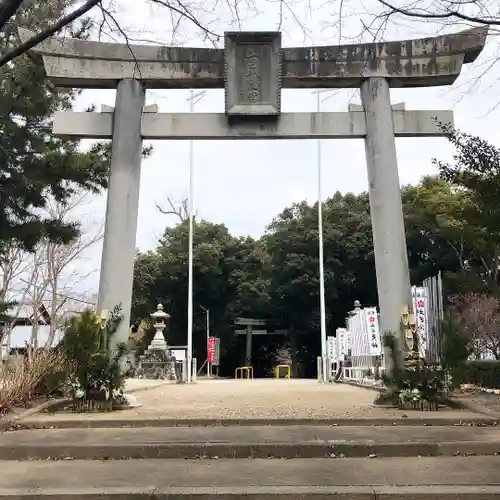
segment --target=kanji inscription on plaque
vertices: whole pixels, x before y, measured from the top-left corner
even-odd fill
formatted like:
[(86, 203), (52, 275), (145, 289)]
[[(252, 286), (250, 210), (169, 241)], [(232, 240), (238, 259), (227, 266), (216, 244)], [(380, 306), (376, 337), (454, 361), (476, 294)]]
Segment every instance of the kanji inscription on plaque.
[(277, 32), (266, 32), (234, 33), (225, 33), (225, 87), (226, 115), (231, 116), (276, 116), (280, 114), (281, 74), (281, 34)]

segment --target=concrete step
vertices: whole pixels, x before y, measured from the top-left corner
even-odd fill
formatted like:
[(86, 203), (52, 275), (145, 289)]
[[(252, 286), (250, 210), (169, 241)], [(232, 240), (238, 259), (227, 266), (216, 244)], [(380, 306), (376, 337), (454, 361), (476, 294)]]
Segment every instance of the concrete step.
[(373, 458), (270, 460), (263, 459), (221, 460), (153, 460), (97, 461), (64, 460), (60, 461), (3, 461), (0, 468), (0, 500), (102, 500), (113, 498), (124, 500), (145, 500), (153, 498), (216, 500), (255, 500), (275, 499), (302, 500), (372, 500), (376, 499), (399, 500), (476, 500), (500, 498), (500, 457), (424, 457), (420, 458)]
[(48, 492), (28, 490), (6, 490), (0, 489), (0, 500), (7, 500), (146, 500), (285, 500), (443, 500), (497, 500), (500, 496), (500, 485), (456, 485), (390, 486), (374, 485), (372, 486), (344, 486), (322, 487), (296, 486), (258, 487), (260, 486), (219, 488), (208, 487), (190, 488), (169, 487), (163, 488), (131, 488), (124, 491), (119, 487), (102, 489), (91, 487), (79, 491), (58, 489), (52, 489)]
[(475, 415), (470, 412), (455, 412), (455, 416), (450, 416), (448, 412), (412, 412), (413, 416), (407, 416), (403, 411), (399, 417), (388, 417), (308, 418), (227, 418), (222, 419), (204, 418), (175, 418), (151, 417), (134, 418), (130, 415), (115, 418), (114, 414), (82, 414), (74, 413), (34, 416), (13, 425), (13, 427), (30, 428), (111, 428), (134, 427), (195, 427), (218, 426), (288, 426), (305, 425), (328, 426), (369, 426), (487, 426), (500, 425), (500, 419), (487, 416)]
[(92, 459), (106, 459), (111, 460), (149, 458), (163, 459), (226, 458), (311, 458), (366, 457), (373, 455), (380, 457), (448, 456), (467, 455), (483, 456), (500, 454), (500, 427), (465, 427), (461, 426), (443, 427), (370, 427), (364, 426), (336, 427), (305, 425), (301, 426), (242, 426), (139, 428), (19, 430), (0, 434), (0, 460), (40, 460), (52, 458)]

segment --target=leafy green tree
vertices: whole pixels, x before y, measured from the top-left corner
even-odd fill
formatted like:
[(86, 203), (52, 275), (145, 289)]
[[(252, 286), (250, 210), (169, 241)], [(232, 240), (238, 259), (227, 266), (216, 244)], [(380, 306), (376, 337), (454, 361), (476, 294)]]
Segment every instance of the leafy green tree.
[(232, 317), (242, 316), (247, 317), (268, 318), (271, 312), (270, 305), (271, 267), (271, 259), (263, 241), (247, 237), (235, 239), (237, 251), (229, 276), (229, 280), (235, 292), (234, 299), (229, 305), (228, 311)]
[[(229, 282), (229, 275), (237, 250), (235, 243), (225, 226), (196, 220), (194, 231), (193, 260), (194, 264), (193, 301), (195, 322), (194, 327), (197, 333), (204, 330), (204, 314), (200, 306), (211, 310), (211, 327), (215, 333), (227, 324), (226, 316), (230, 298), (235, 295), (234, 284)], [(159, 273), (168, 278), (161, 281), (158, 293), (170, 298), (170, 306), (172, 313), (170, 334), (176, 343), (184, 344), (187, 327), (188, 265), (188, 223), (183, 223), (171, 228), (167, 228), (158, 248), (160, 258)], [(195, 335), (194, 348), (203, 352), (205, 343), (202, 335)]]
[[(319, 279), (317, 205), (301, 202), (288, 207), (272, 221), (263, 237), (258, 240), (232, 237), (224, 226), (201, 221), (195, 223), (194, 269), (194, 343), (199, 359), (205, 356), (205, 316), (198, 304), (210, 309), (212, 332), (223, 338), (223, 352), (226, 357), (241, 359), (244, 354), (244, 343), (234, 338), (232, 324), (236, 316), (248, 316), (268, 319), (273, 327), (289, 330), (289, 336), (285, 341), (292, 354), (295, 374), (299, 363), (306, 363), (312, 376), (315, 370), (315, 358), (320, 352)], [(473, 205), (471, 195), (448, 180), (429, 176), (415, 186), (404, 186), (402, 194), (412, 284), (419, 284), (425, 278), (442, 270), (449, 293), (456, 293), (463, 289), (485, 286), (480, 275), (483, 240), (478, 237), (480, 230), (473, 219), (467, 218)], [(377, 289), (368, 193), (358, 195), (337, 193), (324, 202), (323, 213), (325, 273), (325, 297), (327, 328), (329, 335), (345, 323), (345, 318), (357, 299), (365, 306), (377, 304)], [(184, 221), (166, 231), (160, 245), (154, 252), (139, 255), (136, 263), (135, 310), (147, 315), (154, 310), (158, 301), (164, 302), (172, 314), (170, 343), (185, 343), (187, 322), (188, 224)], [(271, 358), (283, 348), (283, 338), (259, 339), (260, 351), (254, 351), (254, 359)]]
[(483, 282), (491, 288), (495, 289), (499, 286), (500, 240), (500, 208), (498, 202), (500, 194), (500, 150), (480, 137), (465, 133), (448, 126), (443, 126), (447, 138), (455, 149), (452, 162), (433, 160), (439, 169), (440, 177), (450, 183), (456, 189), (461, 191), (469, 200), (463, 211), (462, 216), (474, 242), (474, 254), (468, 261), (468, 265), (476, 270)]
[[(9, 244), (31, 251), (41, 239), (64, 243), (71, 241), (79, 232), (79, 224), (75, 221), (64, 222), (42, 215), (49, 198), (63, 204), (72, 197), (77, 190), (84, 190), (97, 193), (107, 186), (108, 160), (108, 146), (100, 142), (85, 153), (78, 149), (79, 141), (71, 141), (54, 137), (51, 133), (51, 118), (56, 109), (69, 109), (76, 91), (57, 89), (45, 79), (42, 62), (26, 55), (0, 68), (0, 258), (5, 258)], [(17, 35), (14, 26), (45, 26), (58, 20), (70, 2), (63, 0), (48, 2), (31, 0), (25, 3), (22, 9), (18, 10), (12, 24), (4, 25), (0, 32), (0, 53), (7, 51), (17, 43)], [(88, 23), (84, 21), (74, 28), (73, 36), (85, 36), (88, 28)], [(3, 313), (8, 305), (2, 304), (0, 308)]]
[[(233, 359), (237, 363), (241, 354), (235, 350), (233, 321), (237, 316), (248, 315), (255, 317), (264, 317), (268, 315), (269, 303), (268, 296), (269, 278), (268, 273), (269, 259), (263, 244), (248, 238), (233, 238), (225, 226), (201, 220), (194, 223), (194, 245), (193, 304), (194, 308), (193, 337), (193, 348), (199, 360), (205, 359), (206, 351), (206, 317), (202, 307), (210, 310), (210, 329), (213, 335), (220, 337), (222, 354)], [(167, 228), (156, 250), (137, 256), (134, 275), (133, 316), (136, 321), (148, 318), (150, 313), (154, 311), (158, 302), (162, 302), (171, 316), (167, 334), (170, 345), (185, 345), (187, 328), (188, 266), (188, 222), (184, 221), (174, 227)], [(152, 330), (144, 339), (145, 346), (151, 340)]]
[[(64, 202), (80, 188), (98, 193), (107, 184), (107, 148), (102, 144), (95, 145), (87, 154), (78, 150), (79, 141), (70, 141), (55, 137), (51, 133), (51, 117), (57, 109), (69, 109), (76, 92), (58, 89), (45, 79), (42, 62), (24, 55), (14, 63), (0, 68), (0, 130), (0, 243), (13, 240), (30, 250), (42, 237), (67, 242), (77, 235), (79, 226), (75, 223), (63, 224), (59, 221), (44, 218), (39, 215), (39, 209), (44, 208), (50, 196), (59, 202)], [(22, 26), (49, 23), (58, 18), (68, 2), (63, 0), (52, 2), (27, 2), (27, 7), (19, 11), (14, 24)], [(4, 28), (0, 42), (0, 52), (17, 42), (17, 36), (13, 27), (9, 25)], [(88, 27), (84, 24), (79, 26), (73, 34), (82, 37)]]
[(405, 186), (402, 190), (404, 216), (412, 283), (417, 284), (427, 277), (435, 275), (440, 271), (445, 275), (445, 281), (450, 293), (456, 293), (463, 289), (483, 287), (477, 268), (478, 243), (476, 227), (466, 218), (471, 206), (470, 196), (463, 190), (458, 189), (449, 181), (435, 177), (426, 177), (417, 186)]
[(333, 321), (332, 329), (343, 326), (347, 312), (353, 309), (354, 300), (358, 300), (365, 306), (377, 304), (377, 292), (369, 201), (367, 193), (356, 195), (349, 193), (343, 195), (337, 192), (334, 196), (326, 201), (324, 213), (325, 222), (324, 226), (325, 258), (325, 268), (330, 274), (330, 279), (335, 286), (327, 294), (327, 305)]
[(314, 221), (315, 216), (314, 209), (305, 202), (300, 202), (286, 209), (269, 225), (265, 239), (267, 250), (271, 258), (271, 269), (272, 289), (275, 311), (289, 329), (307, 330), (313, 323), (311, 311), (317, 308), (319, 284), (318, 266), (317, 225)]
[[(320, 353), (319, 278), (318, 233), (317, 205), (311, 206), (302, 201), (285, 210), (270, 225), (264, 238), (271, 260), (271, 284), (274, 314), (283, 327), (289, 330), (293, 368), (297, 374), (297, 363), (302, 362), (314, 367), (314, 357)], [(363, 304), (376, 303), (376, 289), (368, 198), (366, 194), (358, 196), (351, 194), (344, 195), (337, 193), (325, 202), (323, 211), (325, 292), (327, 331), (333, 333), (337, 327), (344, 325), (347, 312), (352, 309), (354, 300), (360, 300)]]
[(142, 319), (147, 319), (152, 312), (156, 311), (156, 307), (159, 302), (168, 306), (167, 297), (160, 297), (156, 295), (155, 286), (163, 276), (159, 275), (160, 256), (155, 250), (142, 253), (137, 253), (135, 261), (132, 303), (132, 310), (133, 316), (138, 323)]
[[(280, 327), (287, 330), (292, 364), (292, 377), (298, 376), (298, 362), (307, 362), (312, 355), (309, 348), (310, 344), (305, 337), (311, 331), (319, 332), (319, 308), (318, 237), (314, 209), (305, 202), (297, 203), (286, 209), (270, 224), (264, 237), (266, 247), (271, 259), (271, 293), (273, 308), (273, 317)], [(329, 283), (328, 274), (325, 270), (325, 281)], [(318, 350), (313, 348), (313, 352)]]
[(466, 381), (466, 367), (467, 361), (473, 352), (473, 346), (470, 335), (463, 327), (463, 323), (457, 310), (454, 308), (447, 311), (441, 324), (440, 332), (441, 334), (441, 346), (442, 352), (441, 361), (444, 368), (450, 371), (452, 378), (452, 384), (454, 388)]

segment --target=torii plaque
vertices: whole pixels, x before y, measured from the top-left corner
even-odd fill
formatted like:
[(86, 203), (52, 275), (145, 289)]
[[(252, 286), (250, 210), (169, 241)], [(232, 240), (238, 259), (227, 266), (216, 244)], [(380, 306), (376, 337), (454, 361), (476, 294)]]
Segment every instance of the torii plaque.
[[(487, 34), (486, 27), (430, 38), (402, 41), (332, 46), (281, 48), (281, 34), (272, 32), (226, 33), (224, 49), (137, 46), (53, 38), (38, 45), (33, 51), (43, 57), (47, 76), (58, 86), (81, 88), (118, 88), (114, 113), (57, 113), (54, 120), (54, 134), (85, 138), (112, 138), (113, 143), (98, 308), (109, 309), (122, 303), (124, 319), (116, 337), (126, 340), (130, 314), (139, 192), (142, 139), (283, 139), (364, 138), (366, 151), (381, 327), (382, 331), (399, 331), (401, 309), (411, 304), (410, 284), (395, 143), (395, 137), (443, 136), (434, 119), (446, 123), (453, 123), (453, 113), (444, 111), (406, 111), (402, 105), (391, 106), (390, 87), (411, 87), (451, 85), (459, 75), (463, 65), (474, 61), (483, 49)], [(158, 89), (191, 88), (226, 88), (226, 113), (210, 114), (168, 114), (144, 112), (144, 91), (146, 87)], [(280, 96), (281, 88), (360, 88), (362, 107), (351, 107), (347, 113), (281, 113)], [(32, 34), (21, 30), (21, 38), (26, 39)]]
[(260, 117), (268, 116), (277, 117), (281, 110), (281, 33), (277, 32), (245, 33), (239, 32), (225, 33), (225, 49), (224, 53), (226, 114), (230, 117), (238, 116), (243, 117), (255, 116)]

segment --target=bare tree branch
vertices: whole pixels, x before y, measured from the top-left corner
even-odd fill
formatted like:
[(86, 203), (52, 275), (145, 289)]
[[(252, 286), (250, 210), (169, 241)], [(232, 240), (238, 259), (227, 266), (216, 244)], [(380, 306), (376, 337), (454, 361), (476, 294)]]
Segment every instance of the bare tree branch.
[(165, 7), (185, 18), (191, 22), (199, 28), (208, 35), (214, 37), (217, 42), (220, 38), (220, 36), (204, 27), (181, 1), (182, 0), (177, 0), (178, 8), (168, 1), (164, 0), (151, 0), (151, 2)]
[[(52, 26), (38, 33), (28, 40), (17, 46), (0, 57), (0, 68), (17, 57), (23, 54), (46, 39), (52, 36), (65, 27), (82, 16), (96, 6), (102, 2), (102, 0), (87, 0), (82, 6), (62, 18)], [(0, 29), (2, 26), (0, 23)]]
[[(5, 301), (9, 299), (16, 301), (16, 306), (8, 314), (9, 320), (2, 330), (4, 337), (9, 335), (23, 306), (29, 304), (32, 310), (32, 328), (30, 345), (35, 349), (39, 345), (39, 330), (42, 312), (45, 307), (50, 319), (46, 323), (49, 329), (46, 346), (52, 345), (68, 308), (75, 309), (75, 304), (85, 303), (87, 307), (92, 304), (77, 297), (73, 290), (83, 284), (95, 270), (84, 270), (83, 260), (85, 252), (103, 238), (103, 224), (96, 228), (88, 224), (81, 229), (81, 235), (67, 246), (44, 240), (40, 242), (33, 253), (29, 254), (13, 246), (0, 264), (1, 290), (1, 298)], [(84, 214), (81, 209), (87, 205), (88, 194), (78, 192), (68, 204), (62, 204), (50, 199), (45, 209), (49, 218), (66, 222), (74, 220), (91, 220), (88, 214)]]
[(156, 203), (156, 207), (163, 215), (176, 215), (181, 223), (186, 222), (189, 218), (189, 200), (186, 198), (182, 199), (179, 204), (174, 201), (171, 197), (167, 197), (167, 201), (169, 205), (169, 208), (163, 208), (160, 204)]
[[(467, 21), (475, 24), (493, 26), (500, 26), (500, 19), (497, 17), (492, 17), (488, 16), (484, 17), (472, 16), (455, 9), (455, 8), (446, 9), (446, 11), (441, 13), (437, 12), (430, 12), (425, 9), (416, 7), (414, 10), (408, 8), (398, 7), (384, 0), (377, 0), (393, 13), (400, 14), (407, 17), (423, 19), (427, 19), (446, 20), (446, 19)], [(449, 2), (450, 7), (456, 4), (454, 2)], [(477, 2), (473, 1), (465, 3), (474, 4)], [(463, 3), (459, 4), (463, 6)]]
[[(83, 282), (91, 275), (92, 271), (84, 272), (75, 265), (83, 256), (86, 251), (103, 238), (103, 226), (101, 223), (98, 228), (85, 227), (81, 229), (81, 235), (74, 241), (67, 245), (63, 245), (47, 242), (43, 249), (46, 257), (46, 266), (44, 270), (46, 277), (46, 291), (49, 304), (48, 310), (51, 320), (46, 346), (52, 345), (62, 317), (68, 303), (72, 297), (74, 288)], [(65, 222), (69, 219), (74, 219), (82, 215), (77, 213), (87, 202), (87, 193), (77, 194), (69, 204), (49, 203), (47, 210), (50, 218), (57, 219)]]
[(10, 18), (14, 16), (17, 11), (21, 6), (23, 0), (2, 0), (0, 4), (0, 29), (2, 29), (5, 25), (10, 19)]
[(7, 250), (1, 264), (0, 273), (0, 299), (3, 303), (14, 302), (14, 305), (7, 313), (8, 320), (3, 323), (0, 332), (0, 344), (2, 344), (3, 340), (9, 337), (14, 327), (29, 293), (37, 278), (37, 274), (29, 271), (38, 269), (44, 264), (41, 260), (41, 256), (37, 254), (28, 254), (18, 247), (11, 245)]
[[(215, 26), (228, 21), (231, 27), (238, 30), (242, 29), (246, 16), (254, 17), (265, 12), (258, 7), (256, 0), (214, 0), (208, 4), (199, 0), (135, 0), (135, 4), (143, 2), (160, 10), (165, 10), (170, 16), (170, 22), (172, 31), (172, 43), (176, 44), (175, 36), (181, 28), (181, 23), (184, 19), (199, 30), (202, 37), (213, 46), (217, 46), (221, 38)], [(50, 27), (41, 31), (26, 41), (0, 55), (0, 68), (17, 57), (25, 53), (41, 42), (54, 35), (96, 7), (102, 11), (103, 18), (101, 23), (93, 15), (91, 22), (96, 28), (98, 35), (104, 34), (109, 38), (114, 39), (116, 34), (119, 42), (124, 38), (126, 42), (137, 41), (144, 36), (145, 29), (141, 28), (138, 32), (139, 39), (132, 36), (133, 29), (125, 26), (124, 21), (117, 12), (116, 5), (123, 6), (124, 2), (118, 2), (114, 0), (84, 0), (80, 7), (65, 15)], [(312, 39), (312, 30), (300, 19), (293, 0), (265, 0), (274, 11), (274, 4), (277, 4), (278, 28), (286, 30), (284, 23), (288, 19), (303, 32), (304, 39)], [(2, 25), (16, 27), (17, 15), (22, 12), (24, 2), (20, 0), (0, 0), (0, 30)], [(218, 12), (222, 8), (225, 15), (229, 15), (230, 19), (221, 19)], [(153, 43), (159, 43), (156, 39)]]

